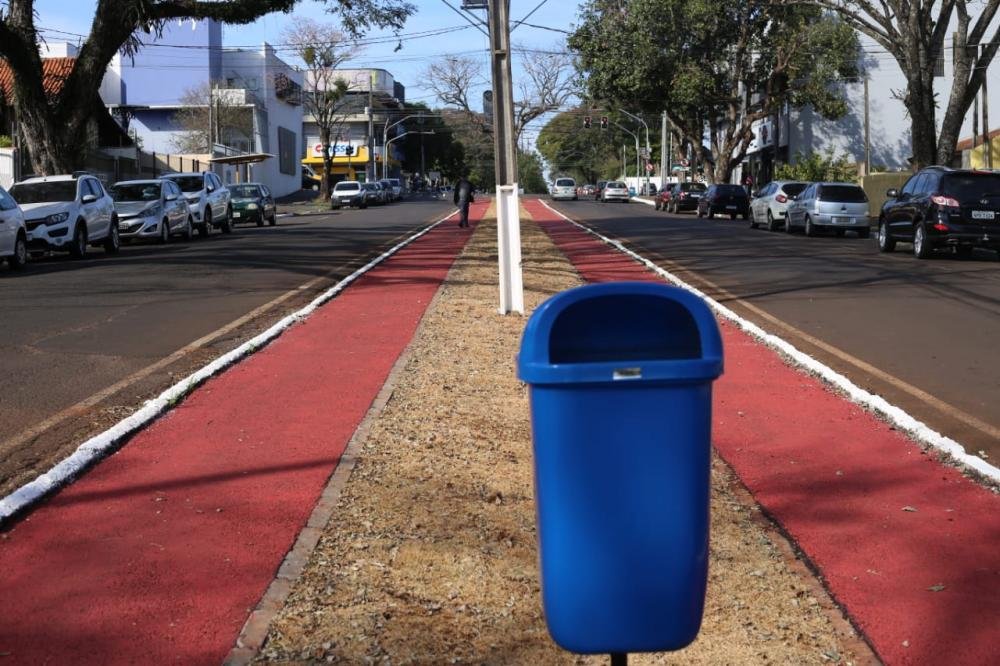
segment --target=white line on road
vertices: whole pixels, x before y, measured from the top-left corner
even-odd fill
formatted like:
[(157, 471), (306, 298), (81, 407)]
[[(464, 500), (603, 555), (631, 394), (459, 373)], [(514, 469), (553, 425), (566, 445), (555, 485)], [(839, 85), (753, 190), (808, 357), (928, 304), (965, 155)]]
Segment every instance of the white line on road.
[(542, 201), (547, 208), (567, 221), (634, 259), (676, 286), (686, 289), (704, 299), (717, 313), (769, 347), (786, 356), (796, 365), (817, 375), (846, 394), (852, 401), (880, 415), (887, 421), (920, 442), (940, 450), (949, 455), (956, 461), (995, 481), (1000, 481), (1000, 470), (977, 456), (968, 453), (960, 443), (934, 430), (908, 413), (879, 396), (866, 391), (841, 374), (798, 349), (783, 339), (766, 331), (710, 297), (690, 284), (626, 247), (619, 241), (613, 240), (574, 220)]
[(426, 234), (455, 214), (451, 213), (421, 231), (405, 239), (321, 294), (306, 306), (280, 320), (267, 330), (210, 363), (168, 388), (157, 397), (148, 401), (135, 412), (107, 430), (92, 437), (80, 445), (75, 452), (35, 479), (0, 500), (0, 524), (8, 518), (24, 510), (48, 494), (72, 481), (81, 471), (101, 458), (123, 439), (135, 433), (173, 407), (185, 396), (202, 383), (232, 365), (257, 351), (281, 335), (285, 330), (309, 317), (314, 311), (337, 295), (360, 277), (405, 247)]

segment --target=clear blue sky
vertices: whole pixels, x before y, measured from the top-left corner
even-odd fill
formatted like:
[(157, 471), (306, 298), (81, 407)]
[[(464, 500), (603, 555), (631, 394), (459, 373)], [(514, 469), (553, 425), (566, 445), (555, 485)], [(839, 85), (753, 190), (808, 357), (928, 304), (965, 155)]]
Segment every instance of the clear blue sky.
[[(466, 29), (430, 38), (407, 38), (405, 34), (468, 24), (441, 0), (411, 0), (419, 9), (403, 29), (403, 48), (396, 53), (396, 41), (368, 46), (349, 66), (356, 68), (375, 67), (388, 70), (406, 87), (408, 100), (436, 104), (431, 91), (422, 85), (422, 75), (429, 62), (455, 55), (481, 58), (488, 77), (487, 41), (485, 36), (470, 26)], [(38, 25), (46, 29), (78, 34), (87, 34), (96, 6), (95, 0), (37, 0)], [(258, 45), (262, 42), (280, 43), (280, 35), (292, 15), (270, 14), (249, 26), (225, 26), (224, 43), (226, 47)], [(530, 23), (567, 30), (576, 19), (576, 1), (548, 0), (529, 19)], [(565, 36), (559, 33), (521, 25), (512, 35), (514, 45), (535, 49), (560, 50), (565, 47)], [(337, 18), (324, 12), (324, 3), (313, 0), (304, 0), (296, 6), (295, 14), (333, 22)], [(515, 20), (523, 17), (538, 5), (542, 0), (511, 0), (511, 19)], [(47, 31), (44, 35), (48, 41), (75, 41), (74, 37)], [(367, 37), (392, 36), (392, 32), (375, 32)], [(519, 76), (515, 60), (515, 88)], [(451, 0), (451, 5), (460, 6), (462, 0)], [(479, 99), (480, 92), (476, 91), (475, 99)]]

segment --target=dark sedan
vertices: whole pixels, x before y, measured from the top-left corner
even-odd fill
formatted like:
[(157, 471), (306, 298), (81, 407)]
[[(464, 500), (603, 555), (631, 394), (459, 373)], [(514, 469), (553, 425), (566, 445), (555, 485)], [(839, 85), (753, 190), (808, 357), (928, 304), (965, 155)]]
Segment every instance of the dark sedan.
[(276, 225), (276, 205), (271, 192), (265, 185), (258, 183), (241, 183), (227, 186), (231, 193), (231, 199), (233, 223), (254, 223), (262, 227), (265, 221), (271, 226)]
[(881, 209), (878, 232), (878, 246), (881, 252), (892, 252), (897, 242), (911, 242), (915, 257), (922, 259), (929, 258), (936, 249), (950, 248), (960, 257), (969, 257), (976, 246), (1000, 252), (1000, 173), (969, 170), (958, 170), (942, 167), (927, 167), (911, 177), (900, 191), (892, 190), (887, 191), (888, 200)]
[(744, 219), (749, 219), (749, 196), (745, 188), (739, 185), (725, 184), (711, 185), (699, 200), (697, 206), (697, 216), (712, 218), (717, 214), (729, 215), (732, 220), (740, 216)]

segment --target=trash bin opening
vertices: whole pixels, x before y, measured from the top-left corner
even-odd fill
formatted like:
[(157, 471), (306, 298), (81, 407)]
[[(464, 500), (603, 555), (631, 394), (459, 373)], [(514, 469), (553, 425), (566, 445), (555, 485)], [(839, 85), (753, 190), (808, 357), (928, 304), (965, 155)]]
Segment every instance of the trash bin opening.
[(698, 325), (688, 309), (679, 302), (651, 294), (611, 295), (591, 298), (569, 306), (555, 320), (549, 340), (549, 361), (554, 364), (701, 359), (702, 355), (701, 337)]

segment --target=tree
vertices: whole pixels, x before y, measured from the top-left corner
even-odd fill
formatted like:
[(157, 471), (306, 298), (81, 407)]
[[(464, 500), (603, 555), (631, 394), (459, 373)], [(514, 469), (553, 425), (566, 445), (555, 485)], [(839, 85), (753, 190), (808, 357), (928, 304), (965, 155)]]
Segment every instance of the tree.
[[(525, 75), (519, 85), (519, 98), (514, 101), (515, 139), (520, 144), (520, 137), (531, 122), (548, 113), (561, 109), (576, 93), (573, 62), (567, 55), (555, 53), (527, 52), (522, 63)], [(485, 77), (483, 64), (478, 59), (457, 57), (429, 65), (423, 78), (442, 104), (460, 110), (466, 114), (471, 122), (477, 122), (486, 132), (486, 117), (475, 109), (476, 100), (470, 100), (469, 93), (484, 86), (489, 87), (490, 81)]]
[[(536, 142), (538, 150), (549, 166), (553, 177), (565, 174), (581, 182), (592, 183), (612, 175), (617, 176), (620, 165), (620, 146), (627, 140), (630, 144), (633, 140), (612, 124), (607, 130), (601, 130), (593, 114), (584, 107), (554, 115), (540, 132)], [(583, 128), (583, 118), (590, 115), (594, 120), (590, 129)]]
[[(1000, 46), (1000, 21), (995, 21), (1000, 4), (1000, 0), (943, 0), (939, 2), (922, 0), (808, 0), (814, 5), (837, 13), (844, 21), (888, 51), (897, 62), (907, 82), (907, 88), (900, 96), (910, 116), (913, 159), (917, 168), (935, 163), (951, 165), (964, 120), (987, 75), (987, 71)], [(953, 82), (938, 134), (937, 129), (938, 99), (934, 89), (935, 71), (945, 55), (945, 39), (952, 28)], [(969, 7), (980, 7), (978, 16), (973, 22)], [(991, 37), (986, 37), (991, 24), (996, 26)]]
[(306, 68), (303, 90), (303, 108), (316, 124), (323, 149), (323, 169), (320, 192), (323, 200), (328, 199), (333, 163), (332, 147), (347, 118), (345, 111), (350, 84), (337, 72), (341, 65), (353, 55), (350, 48), (345, 44), (344, 36), (334, 24), (318, 22), (304, 17), (296, 17), (283, 33), (282, 39)]
[(543, 194), (547, 192), (547, 184), (543, 174), (542, 161), (537, 152), (531, 151), (518, 151), (518, 184), (528, 194)]
[(813, 153), (809, 155), (797, 154), (793, 164), (781, 164), (776, 170), (775, 179), (811, 182), (858, 182), (858, 171), (857, 164), (853, 162), (846, 156), (839, 156), (831, 151), (825, 154)]
[(172, 141), (175, 150), (181, 153), (196, 154), (210, 153), (213, 142), (233, 147), (239, 142), (247, 140), (252, 136), (254, 128), (252, 110), (246, 106), (233, 104), (222, 89), (212, 90), (211, 85), (207, 83), (201, 86), (189, 89), (180, 98), (182, 109), (176, 112), (173, 117), (183, 131), (175, 135)]
[[(166, 21), (173, 19), (213, 19), (230, 24), (247, 24), (270, 12), (290, 12), (297, 0), (230, 0), (223, 2), (204, 0), (98, 0), (89, 35), (82, 45), (72, 70), (59, 91), (47, 91), (43, 85), (42, 64), (38, 46), (39, 37), (35, 22), (34, 0), (7, 0), (5, 10), (0, 6), (0, 57), (6, 60), (13, 73), (14, 106), (24, 144), (29, 151), (34, 171), (40, 174), (67, 173), (82, 165), (86, 148), (79, 139), (92, 115), (102, 79), (112, 58), (121, 51), (130, 56), (141, 47), (143, 35), (159, 34)], [(330, 10), (340, 15), (345, 30), (352, 35), (360, 34), (372, 26), (399, 28), (416, 7), (404, 0), (327, 0)]]
[(456, 138), (440, 112), (432, 109), (423, 103), (413, 103), (396, 112), (401, 119), (407, 116), (425, 116), (421, 118), (412, 118), (399, 125), (404, 131), (419, 132), (434, 132), (434, 134), (411, 134), (393, 143), (400, 146), (403, 157), (404, 168), (410, 172), (439, 171), (445, 178), (454, 179), (460, 176), (465, 168), (465, 148)]
[[(590, 0), (584, 5), (579, 26), (569, 39), (569, 47), (577, 53), (590, 96), (631, 110), (657, 113), (664, 110), (683, 138), (693, 146), (711, 181), (725, 182), (745, 156), (753, 137), (754, 123), (777, 114), (785, 104), (798, 108), (810, 103), (823, 117), (836, 118), (846, 113), (846, 104), (836, 85), (857, 75), (858, 45), (856, 35), (846, 24), (824, 15), (821, 10), (764, 0), (634, 0), (624, 7), (613, 0)], [(709, 145), (703, 143), (707, 128)]]

